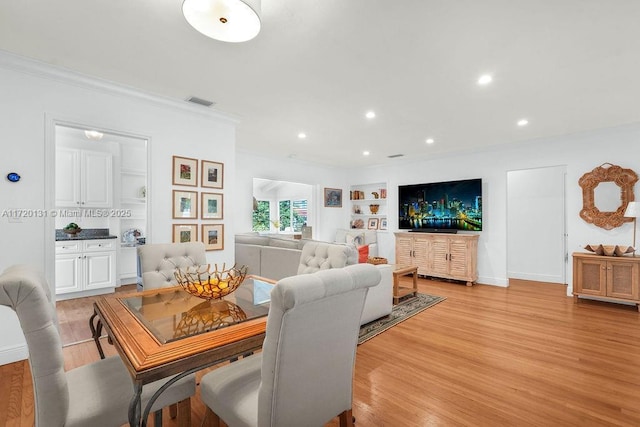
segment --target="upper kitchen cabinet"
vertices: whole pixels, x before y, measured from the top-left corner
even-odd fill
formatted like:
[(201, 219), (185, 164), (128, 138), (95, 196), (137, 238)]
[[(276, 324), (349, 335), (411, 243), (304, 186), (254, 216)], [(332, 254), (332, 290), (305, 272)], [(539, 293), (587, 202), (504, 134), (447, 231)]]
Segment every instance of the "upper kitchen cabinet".
[(109, 208), (113, 206), (113, 162), (111, 153), (63, 147), (57, 147), (56, 152), (55, 178), (56, 196), (56, 207)]

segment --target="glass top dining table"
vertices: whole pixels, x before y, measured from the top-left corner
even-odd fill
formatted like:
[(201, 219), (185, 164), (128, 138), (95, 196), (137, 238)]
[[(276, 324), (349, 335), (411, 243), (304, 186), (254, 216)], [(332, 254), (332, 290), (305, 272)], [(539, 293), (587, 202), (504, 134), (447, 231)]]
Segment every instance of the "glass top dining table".
[(233, 292), (221, 299), (213, 300), (205, 300), (189, 293), (178, 287), (174, 288), (170, 292), (140, 293), (120, 300), (144, 325), (161, 343), (167, 343), (207, 332), (213, 331), (267, 315), (269, 310), (270, 292), (273, 287), (273, 282), (250, 276)]

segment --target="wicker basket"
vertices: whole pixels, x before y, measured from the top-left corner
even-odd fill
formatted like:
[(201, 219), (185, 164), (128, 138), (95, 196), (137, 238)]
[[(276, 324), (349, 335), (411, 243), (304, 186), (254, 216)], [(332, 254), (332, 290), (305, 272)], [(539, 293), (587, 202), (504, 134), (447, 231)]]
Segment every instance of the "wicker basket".
[(383, 264), (387, 264), (388, 262), (388, 260), (386, 258), (382, 257), (369, 257), (367, 261), (368, 263), (376, 265)]

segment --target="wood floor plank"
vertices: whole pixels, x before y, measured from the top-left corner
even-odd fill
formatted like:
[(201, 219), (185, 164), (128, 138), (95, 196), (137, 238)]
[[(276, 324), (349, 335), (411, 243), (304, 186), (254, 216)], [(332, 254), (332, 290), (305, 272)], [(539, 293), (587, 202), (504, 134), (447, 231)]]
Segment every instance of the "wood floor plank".
[[(358, 347), (354, 383), (353, 412), (360, 427), (487, 426), (613, 426), (628, 427), (640, 425), (640, 407), (637, 403), (640, 395), (640, 315), (634, 307), (586, 300), (575, 301), (566, 295), (566, 286), (536, 282), (513, 281), (508, 288), (479, 285), (468, 287), (462, 284), (419, 279), (419, 291), (447, 297), (444, 301), (395, 326)], [(30, 425), (33, 421), (33, 398), (27, 364), (19, 362), (19, 369), (8, 365), (0, 367), (0, 425)], [(91, 341), (64, 348), (65, 368), (70, 369), (97, 360), (98, 355)], [(206, 411), (198, 392), (192, 400), (192, 426), (199, 426)], [(18, 397), (10, 397), (12, 387), (6, 385), (7, 372), (21, 377)], [(65, 315), (68, 321), (83, 317), (80, 313), (81, 301)], [(109, 356), (117, 353), (103, 339), (103, 347)], [(165, 426), (177, 425), (165, 414)], [(326, 426), (335, 427), (339, 425), (337, 417)], [(80, 322), (75, 328), (88, 328)]]

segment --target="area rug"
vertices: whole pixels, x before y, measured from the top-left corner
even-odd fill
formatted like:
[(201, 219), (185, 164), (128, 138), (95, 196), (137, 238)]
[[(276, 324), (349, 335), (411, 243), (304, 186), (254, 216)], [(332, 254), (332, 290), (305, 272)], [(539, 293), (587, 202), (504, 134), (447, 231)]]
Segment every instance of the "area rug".
[(408, 299), (401, 302), (393, 307), (392, 313), (385, 317), (373, 321), (361, 326), (359, 335), (358, 344), (361, 344), (396, 325), (428, 308), (433, 306), (447, 299), (444, 297), (418, 293), (417, 297)]

